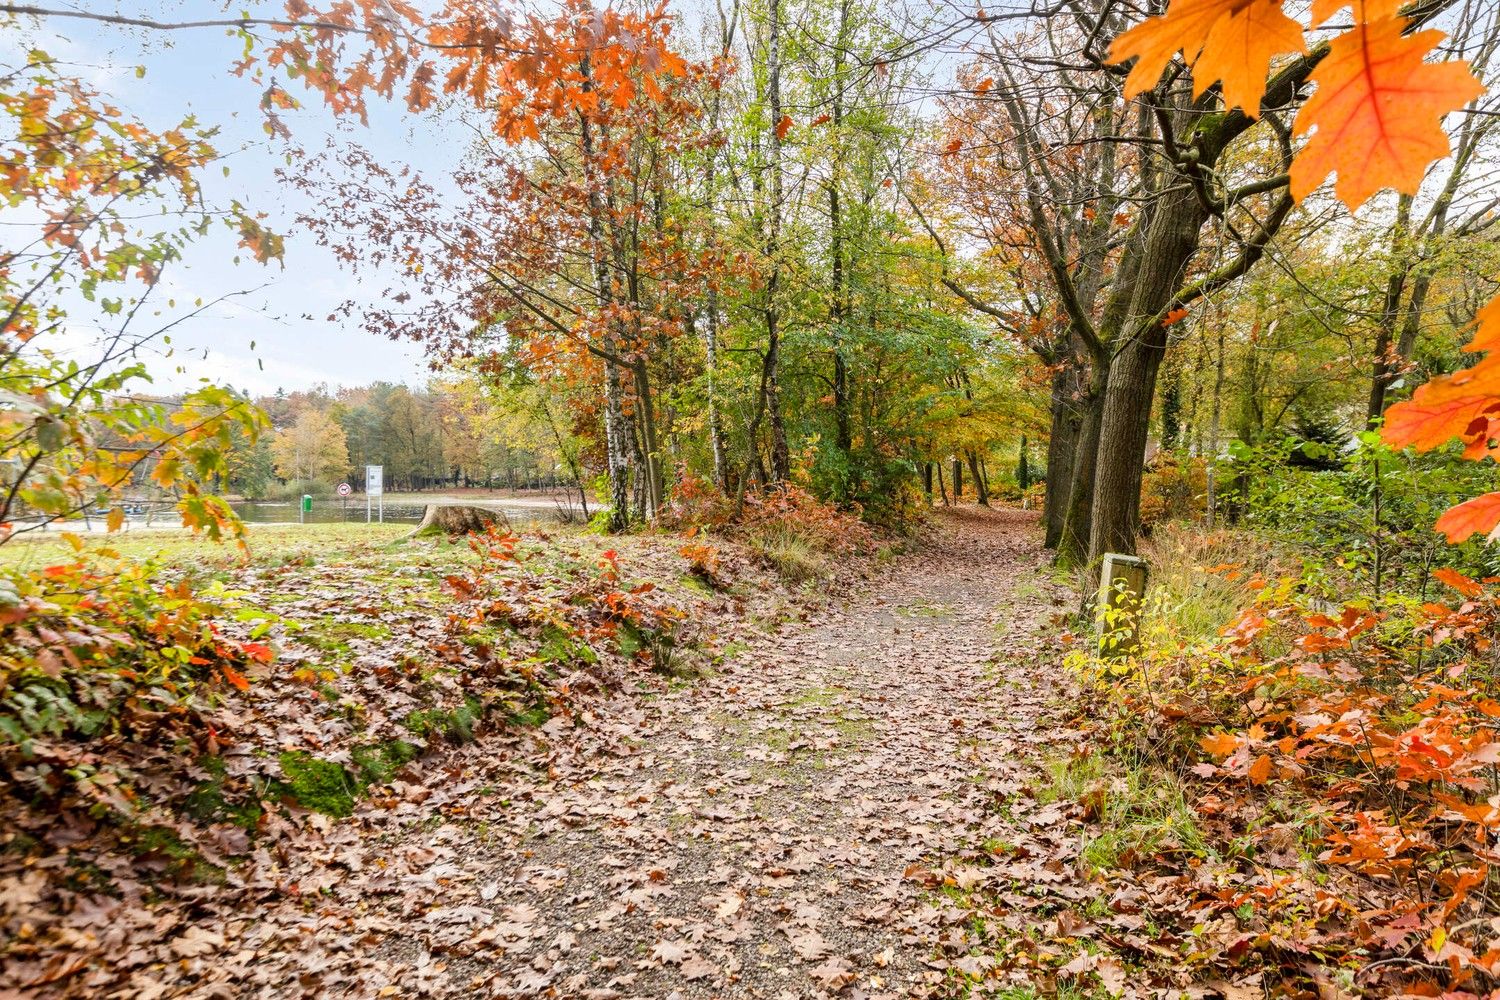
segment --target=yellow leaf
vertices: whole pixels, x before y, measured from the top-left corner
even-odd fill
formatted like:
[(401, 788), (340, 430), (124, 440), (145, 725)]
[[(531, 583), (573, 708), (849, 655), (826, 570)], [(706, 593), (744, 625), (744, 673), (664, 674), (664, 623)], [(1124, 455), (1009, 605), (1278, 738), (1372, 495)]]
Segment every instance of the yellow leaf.
[(109, 511), (106, 522), (108, 531), (113, 532), (120, 530), (123, 526), (125, 522), (125, 514), (122, 507), (116, 506)]

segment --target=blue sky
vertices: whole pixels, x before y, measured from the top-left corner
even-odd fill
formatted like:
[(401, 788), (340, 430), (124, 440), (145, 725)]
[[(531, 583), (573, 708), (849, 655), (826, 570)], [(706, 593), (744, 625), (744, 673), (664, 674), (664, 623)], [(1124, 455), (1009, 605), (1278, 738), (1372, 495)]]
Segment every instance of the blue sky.
[[(377, 275), (363, 285), (295, 225), (295, 216), (308, 200), (275, 179), (275, 169), (285, 163), (280, 145), (265, 135), (258, 107), (261, 92), (251, 80), (234, 77), (229, 68), (243, 53), (235, 39), (216, 27), (164, 33), (61, 19), (49, 22), (27, 40), (62, 60), (148, 126), (167, 127), (191, 113), (223, 130), (215, 143), (231, 173), (206, 172), (202, 179), (208, 204), (227, 205), (232, 198), (268, 215), (267, 226), (286, 236), (285, 267), (234, 263), (236, 239), (226, 231), (213, 231), (168, 272), (163, 289), (182, 309), (198, 298), (209, 301), (234, 292), (246, 292), (216, 305), (177, 329), (170, 357), (149, 363), (159, 387), (179, 389), (207, 378), (258, 394), (307, 388), (320, 383), (355, 385), (379, 379), (420, 383), (429, 375), (419, 346), (393, 343), (360, 330), (356, 322), (329, 322), (326, 317), (346, 298), (377, 294), (388, 284)], [(313, 96), (304, 109), (283, 115), (301, 146), (318, 150), (330, 139), (359, 142), (388, 161), (414, 163), (435, 180), (464, 154), (465, 138), (455, 122), (431, 116), (416, 119), (396, 107), (372, 104), (369, 127), (334, 120)], [(60, 0), (55, 6), (173, 19), (223, 17), (224, 7), (213, 0), (164, 0), (102, 4), (95, 0)], [(11, 36), (5, 46), (14, 53), (17, 40)], [(145, 65), (146, 75), (137, 79), (136, 66)]]

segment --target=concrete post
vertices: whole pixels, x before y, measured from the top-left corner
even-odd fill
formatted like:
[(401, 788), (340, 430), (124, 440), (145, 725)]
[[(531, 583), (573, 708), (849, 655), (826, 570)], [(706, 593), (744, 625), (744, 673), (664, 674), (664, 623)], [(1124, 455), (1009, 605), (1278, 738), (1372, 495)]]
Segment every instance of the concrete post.
[(1117, 553), (1106, 553), (1103, 558), (1098, 599), (1096, 603), (1096, 632), (1101, 656), (1108, 658), (1128, 657), (1139, 652), (1139, 618), (1148, 580), (1148, 567), (1145, 561), (1135, 556)]

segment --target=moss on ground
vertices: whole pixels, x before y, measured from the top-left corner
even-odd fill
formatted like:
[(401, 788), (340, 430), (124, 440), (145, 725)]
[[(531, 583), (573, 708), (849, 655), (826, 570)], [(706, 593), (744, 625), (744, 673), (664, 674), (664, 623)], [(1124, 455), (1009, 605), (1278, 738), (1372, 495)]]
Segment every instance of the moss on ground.
[(351, 816), (360, 789), (354, 776), (340, 764), (319, 758), (303, 751), (288, 751), (280, 754), (279, 761), (286, 780), (279, 789), (303, 808), (335, 817)]
[(450, 709), (436, 708), (415, 710), (402, 719), (402, 724), (409, 730), (420, 737), (441, 736), (457, 742), (471, 742), (474, 738), (473, 727), (484, 716), (484, 706), (481, 700), (471, 695), (466, 697), (461, 704)]

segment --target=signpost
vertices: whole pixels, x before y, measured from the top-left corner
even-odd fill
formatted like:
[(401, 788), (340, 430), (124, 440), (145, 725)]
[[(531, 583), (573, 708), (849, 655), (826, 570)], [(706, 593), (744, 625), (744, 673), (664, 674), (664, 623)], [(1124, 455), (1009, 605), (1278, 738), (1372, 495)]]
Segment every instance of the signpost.
[(341, 499), (341, 520), (347, 521), (347, 500), (352, 492), (352, 488), (350, 484), (346, 482), (340, 482), (336, 489), (337, 494)]
[(367, 525), (371, 520), (371, 506), (372, 498), (378, 498), (379, 523), (383, 523), (383, 465), (366, 465), (365, 489), (367, 505)]

